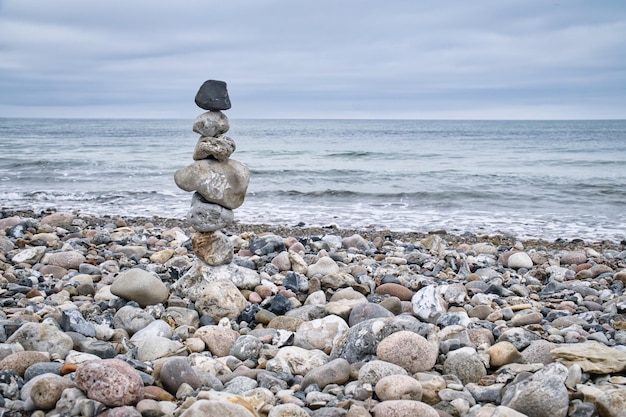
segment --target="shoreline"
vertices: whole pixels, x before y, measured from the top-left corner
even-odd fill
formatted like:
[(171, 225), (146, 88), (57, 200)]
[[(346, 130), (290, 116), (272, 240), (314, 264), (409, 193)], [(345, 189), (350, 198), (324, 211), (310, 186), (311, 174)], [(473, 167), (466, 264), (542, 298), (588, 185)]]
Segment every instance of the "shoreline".
[[(406, 242), (415, 241), (426, 238), (430, 235), (438, 235), (445, 240), (456, 245), (464, 243), (469, 244), (488, 242), (498, 246), (506, 246), (513, 247), (518, 241), (527, 247), (542, 248), (556, 250), (573, 250), (588, 247), (597, 250), (626, 250), (626, 239), (619, 242), (606, 239), (592, 240), (584, 240), (579, 238), (550, 240), (542, 239), (521, 239), (501, 234), (480, 234), (468, 233), (461, 235), (450, 233), (445, 230), (434, 230), (426, 232), (418, 232), (398, 231), (387, 229), (338, 227), (332, 224), (328, 226), (296, 226), (262, 223), (243, 223), (236, 220), (222, 231), (229, 235), (251, 232), (257, 234), (270, 233), (283, 237), (298, 237), (302, 238), (327, 235), (336, 235), (343, 238), (358, 234), (371, 241), (376, 237), (382, 237), (388, 240), (398, 240)], [(91, 220), (93, 222), (121, 219), (129, 225), (139, 225), (149, 223), (166, 228), (179, 227), (184, 230), (188, 227), (184, 218), (179, 218), (156, 216), (93, 215), (79, 210), (67, 210), (75, 216)], [(39, 218), (54, 213), (64, 211), (52, 208), (36, 212), (31, 209), (12, 209), (0, 207), (0, 219), (13, 216)]]

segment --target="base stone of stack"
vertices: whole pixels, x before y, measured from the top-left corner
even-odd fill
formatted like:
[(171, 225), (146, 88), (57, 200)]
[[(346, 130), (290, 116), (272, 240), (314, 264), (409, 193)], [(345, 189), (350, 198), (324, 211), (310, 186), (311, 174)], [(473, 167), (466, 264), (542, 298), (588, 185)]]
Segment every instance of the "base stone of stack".
[(187, 214), (187, 222), (192, 228), (198, 232), (211, 232), (223, 229), (231, 224), (234, 220), (234, 215), (233, 211), (220, 205), (207, 202), (199, 193), (194, 193), (193, 195), (190, 209)]
[(211, 232), (197, 232), (192, 237), (192, 244), (193, 250), (197, 257), (209, 265), (216, 266), (229, 264), (233, 258), (233, 245), (229, 238), (223, 233), (220, 231), (215, 231)]

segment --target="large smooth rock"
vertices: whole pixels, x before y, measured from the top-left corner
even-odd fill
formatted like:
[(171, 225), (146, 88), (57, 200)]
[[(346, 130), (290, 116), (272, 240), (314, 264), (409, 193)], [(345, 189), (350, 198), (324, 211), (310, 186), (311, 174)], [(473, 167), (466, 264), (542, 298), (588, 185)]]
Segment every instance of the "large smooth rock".
[(546, 366), (529, 377), (507, 386), (502, 397), (501, 404), (527, 415), (535, 417), (566, 417), (568, 412), (569, 400), (568, 392), (565, 382), (568, 375), (568, 369), (562, 365), (557, 363), (553, 363)]
[(226, 110), (231, 109), (231, 104), (228, 93), (226, 82), (218, 80), (207, 80), (200, 87), (195, 97), (195, 102), (201, 109), (213, 111)]
[(433, 368), (436, 362), (438, 353), (438, 345), (430, 342), (418, 334), (410, 331), (400, 331), (390, 335), (382, 340), (377, 347), (376, 353), (379, 359), (401, 366), (411, 374), (418, 372), (429, 371)]
[(578, 364), (584, 372), (599, 374), (606, 374), (622, 372), (626, 367), (626, 352), (613, 348), (597, 342), (584, 342), (586, 343), (563, 344), (551, 350), (551, 354), (554, 359), (568, 367), (574, 364)]
[(169, 288), (172, 292), (181, 297), (187, 297), (193, 302), (197, 301), (204, 289), (212, 282), (222, 280), (230, 281), (240, 289), (246, 289), (253, 290), (261, 281), (260, 276), (256, 271), (236, 265), (232, 264), (216, 266), (211, 266), (200, 260), (196, 260), (186, 273)]
[(195, 255), (207, 264), (213, 266), (228, 265), (232, 260), (234, 255), (233, 250), (233, 245), (229, 238), (223, 233), (219, 231), (215, 231), (211, 232), (199, 232), (194, 234), (192, 238), (192, 245)]
[(139, 268), (133, 268), (119, 274), (111, 286), (111, 293), (118, 296), (126, 299), (135, 301), (143, 307), (163, 303), (169, 298), (169, 292), (166, 286), (159, 278), (148, 272)]
[(96, 400), (110, 407), (129, 405), (134, 404), (143, 398), (144, 390), (143, 382), (138, 372), (130, 365), (125, 362), (118, 359), (106, 359), (87, 362), (78, 367), (75, 373), (75, 381), (77, 386), (86, 393), (89, 398)]
[(60, 330), (53, 319), (49, 318), (40, 323), (29, 322), (24, 324), (7, 339), (6, 343), (19, 343), (25, 350), (45, 352), (58, 355), (58, 357), (64, 359), (72, 348), (74, 344), (71, 338)]
[(204, 159), (195, 162), (184, 168), (177, 170), (173, 176), (178, 187), (185, 191), (194, 191), (199, 193), (208, 202), (218, 204), (229, 209), (234, 209), (242, 205), (244, 201), (249, 183), (249, 170), (244, 164), (232, 159), (221, 161), (210, 159)]
[(236, 286), (231, 281), (221, 280), (220, 281), (210, 282), (202, 292), (195, 306), (200, 315), (205, 315), (210, 317), (216, 322), (225, 317), (229, 319), (234, 319), (238, 317), (247, 305), (247, 301)]
[(226, 227), (232, 223), (234, 219), (234, 215), (233, 211), (220, 205), (208, 202), (198, 193), (194, 193), (193, 195), (190, 209), (187, 214), (187, 222), (193, 229), (199, 232), (210, 232), (222, 229)]
[(235, 142), (230, 137), (223, 135), (219, 135), (215, 137), (201, 136), (196, 145), (193, 156), (193, 160), (198, 160), (212, 158), (220, 161), (224, 161), (229, 158), (232, 153), (236, 150)]

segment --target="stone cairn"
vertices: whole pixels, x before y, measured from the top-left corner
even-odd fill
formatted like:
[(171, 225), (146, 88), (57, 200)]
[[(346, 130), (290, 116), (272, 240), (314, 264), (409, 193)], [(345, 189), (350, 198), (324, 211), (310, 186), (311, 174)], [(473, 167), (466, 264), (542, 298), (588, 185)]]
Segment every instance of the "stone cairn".
[(243, 164), (230, 158), (236, 147), (235, 142), (229, 137), (224, 135), (229, 129), (229, 120), (222, 110), (228, 110), (231, 106), (226, 83), (222, 81), (208, 80), (202, 84), (195, 98), (195, 103), (201, 108), (207, 111), (196, 118), (192, 130), (201, 135), (195, 147), (192, 164), (175, 172), (174, 179), (177, 186), (184, 191), (194, 192), (187, 216), (188, 223), (196, 232), (192, 238), (192, 245), (195, 255), (205, 264), (200, 267), (229, 265), (233, 258), (233, 245), (228, 237), (220, 230), (231, 224), (234, 218), (233, 210), (243, 205), (249, 181), (249, 169)]

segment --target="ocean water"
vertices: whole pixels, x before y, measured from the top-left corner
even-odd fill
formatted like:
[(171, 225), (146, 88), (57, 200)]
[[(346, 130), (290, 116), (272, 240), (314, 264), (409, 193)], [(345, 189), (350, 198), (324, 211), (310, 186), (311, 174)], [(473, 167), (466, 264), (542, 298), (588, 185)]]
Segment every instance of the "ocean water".
[[(247, 223), (368, 228), (424, 232), (443, 229), (455, 233), (498, 233), (521, 238), (606, 240), (619, 241), (626, 239), (626, 121), (429, 121), (405, 120), (232, 120), (228, 135), (237, 143), (237, 150), (231, 157), (246, 164), (252, 173), (245, 204), (235, 211), (236, 220)], [(0, 119), (0, 207), (39, 210), (52, 208), (102, 215), (185, 217), (192, 195), (177, 188), (172, 178), (176, 170), (190, 164), (198, 135), (191, 131), (194, 116), (187, 120)]]

